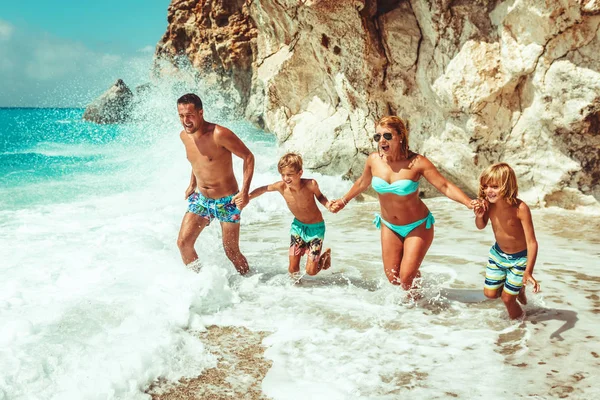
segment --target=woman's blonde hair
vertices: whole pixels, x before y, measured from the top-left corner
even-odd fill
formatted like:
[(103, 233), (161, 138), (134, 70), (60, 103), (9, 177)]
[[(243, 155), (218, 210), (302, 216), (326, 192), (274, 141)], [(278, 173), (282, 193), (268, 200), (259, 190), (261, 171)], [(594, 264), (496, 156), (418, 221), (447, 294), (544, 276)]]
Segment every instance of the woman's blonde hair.
[(507, 163), (498, 163), (490, 166), (481, 173), (479, 180), (479, 198), (485, 198), (483, 187), (492, 184), (498, 185), (500, 194), (509, 204), (514, 205), (517, 203), (518, 190), (518, 186), (515, 172)]
[(392, 128), (397, 134), (399, 137), (401, 142), (400, 145), (400, 153), (406, 158), (408, 158), (410, 154), (409, 145), (407, 124), (403, 120), (397, 116), (384, 116), (377, 122), (376, 127), (379, 126)]
[(299, 172), (303, 167), (303, 162), (302, 157), (298, 154), (290, 152), (286, 154), (281, 157), (278, 163), (278, 170), (280, 174), (284, 168), (288, 167), (292, 167), (295, 171), (295, 172)]

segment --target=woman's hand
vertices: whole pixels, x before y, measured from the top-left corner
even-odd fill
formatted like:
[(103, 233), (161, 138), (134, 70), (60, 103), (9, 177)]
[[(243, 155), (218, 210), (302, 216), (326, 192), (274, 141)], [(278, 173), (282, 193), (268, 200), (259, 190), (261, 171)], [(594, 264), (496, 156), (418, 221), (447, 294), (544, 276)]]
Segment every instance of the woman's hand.
[(330, 211), (333, 213), (336, 213), (343, 209), (347, 203), (343, 198), (342, 199), (338, 199), (331, 201), (330, 207)]

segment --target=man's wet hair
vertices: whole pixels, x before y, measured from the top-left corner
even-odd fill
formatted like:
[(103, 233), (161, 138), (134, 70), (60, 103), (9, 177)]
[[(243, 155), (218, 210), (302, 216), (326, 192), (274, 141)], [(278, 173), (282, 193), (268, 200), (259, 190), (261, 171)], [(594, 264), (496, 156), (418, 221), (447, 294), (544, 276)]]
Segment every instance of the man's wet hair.
[(194, 105), (196, 109), (200, 110), (203, 108), (202, 101), (198, 95), (191, 93), (187, 93), (179, 98), (177, 101), (177, 104), (192, 104)]

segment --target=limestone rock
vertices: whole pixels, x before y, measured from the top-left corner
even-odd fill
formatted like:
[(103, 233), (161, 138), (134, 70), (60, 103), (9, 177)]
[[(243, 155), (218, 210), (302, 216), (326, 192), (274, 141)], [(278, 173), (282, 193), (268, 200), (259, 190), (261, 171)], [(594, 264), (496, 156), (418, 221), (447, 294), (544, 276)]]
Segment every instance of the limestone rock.
[(429, 157), (444, 175), (474, 194), (479, 173), (490, 164), (502, 161), (510, 163), (518, 174), (521, 198), (533, 204), (568, 206), (599, 204), (600, 191), (600, 6), (596, 0), (530, 0), (520, 1), (480, 0), (476, 2), (437, 0), (312, 0), (300, 2), (293, 0), (173, 0), (169, 9), (169, 26), (157, 53), (157, 59), (167, 58), (176, 68), (181, 57), (190, 61), (209, 92), (214, 89), (224, 93), (235, 105), (235, 111), (275, 134), (283, 150), (296, 150), (304, 155), (306, 168), (353, 178), (361, 173), (365, 156), (376, 149), (371, 140), (375, 121), (383, 115), (396, 114), (410, 121), (410, 148)]
[(115, 84), (111, 87), (103, 94), (86, 107), (83, 117), (84, 120), (101, 124), (110, 124), (126, 122), (129, 118), (130, 114), (130, 109), (133, 98), (133, 93), (121, 79), (118, 79)]
[[(253, 76), (253, 65), (256, 55), (256, 41), (257, 31), (244, 0), (173, 0), (168, 9), (168, 26), (167, 31), (157, 46), (156, 58), (169, 61), (176, 70), (191, 66), (196, 72), (195, 78), (200, 79), (208, 90), (218, 89), (220, 97), (224, 98), (226, 106), (230, 112), (241, 114), (246, 107), (252, 90)], [(166, 74), (172, 75), (178, 72), (161, 66), (158, 62), (156, 66), (158, 76)]]

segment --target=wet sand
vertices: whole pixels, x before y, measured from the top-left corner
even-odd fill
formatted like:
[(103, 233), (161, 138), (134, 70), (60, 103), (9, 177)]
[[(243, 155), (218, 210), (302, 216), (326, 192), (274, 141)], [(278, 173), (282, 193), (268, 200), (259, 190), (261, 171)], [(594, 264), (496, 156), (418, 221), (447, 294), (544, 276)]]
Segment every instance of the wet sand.
[(176, 382), (160, 380), (152, 384), (145, 392), (154, 400), (174, 400), (191, 399), (214, 400), (234, 399), (255, 400), (264, 400), (269, 399), (262, 394), (261, 383), (272, 363), (263, 357), (264, 349), (261, 341), (270, 333), (266, 332), (255, 332), (242, 327), (214, 326), (207, 327), (207, 332), (198, 332), (197, 336), (211, 353), (218, 357), (217, 367), (205, 370), (201, 375), (195, 378), (183, 378)]

